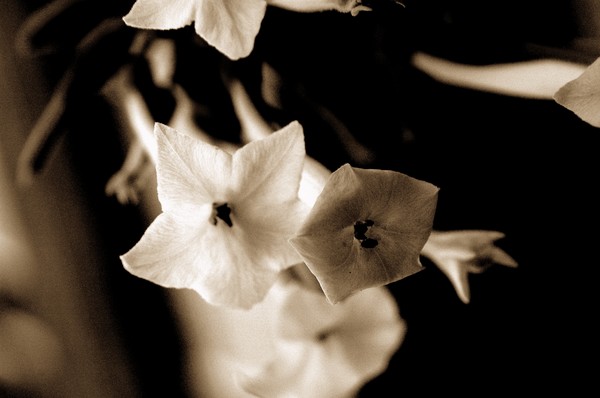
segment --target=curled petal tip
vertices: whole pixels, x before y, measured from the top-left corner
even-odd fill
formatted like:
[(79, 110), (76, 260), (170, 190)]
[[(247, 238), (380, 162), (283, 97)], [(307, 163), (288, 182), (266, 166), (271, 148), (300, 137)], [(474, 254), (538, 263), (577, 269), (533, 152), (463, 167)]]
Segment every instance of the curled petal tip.
[(492, 259), (495, 263), (509, 267), (514, 268), (518, 267), (518, 263), (509, 255), (504, 251), (502, 249), (496, 248), (498, 249), (494, 251), (492, 255)]

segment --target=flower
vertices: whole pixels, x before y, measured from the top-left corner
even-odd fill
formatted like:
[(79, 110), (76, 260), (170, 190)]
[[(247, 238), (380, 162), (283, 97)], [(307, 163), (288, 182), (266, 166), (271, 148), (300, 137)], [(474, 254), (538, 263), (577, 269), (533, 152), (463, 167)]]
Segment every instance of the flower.
[(246, 372), (238, 375), (238, 382), (244, 390), (261, 397), (291, 397), (337, 398), (353, 396), (365, 383), (385, 370), (392, 356), (400, 346), (406, 331), (405, 321), (400, 317), (396, 302), (385, 287), (367, 289), (332, 307), (321, 293), (305, 289), (297, 283), (289, 282), (281, 286), (281, 301), (275, 318), (275, 354), (255, 372)]
[(124, 22), (130, 26), (143, 29), (154, 29), (165, 30), (182, 28), (194, 23), (196, 33), (212, 46), (231, 59), (235, 60), (246, 57), (252, 52), (255, 40), (266, 12), (267, 4), (298, 12), (337, 11), (356, 15), (361, 11), (371, 11), (369, 7), (362, 5), (361, 0), (211, 0), (136, 0), (131, 9), (123, 18)]
[(137, 0), (127, 15), (123, 19), (127, 25), (138, 28), (147, 29), (159, 29), (163, 30), (183, 28), (193, 22), (197, 34), (203, 38), (206, 42), (233, 60), (248, 56), (253, 48), (255, 38), (259, 31), (266, 10), (267, 2), (263, 0)]
[(279, 271), (302, 261), (287, 240), (298, 228), (307, 213), (307, 208), (298, 198), (298, 190), (305, 154), (302, 126), (297, 122), (293, 122), (264, 139), (252, 142), (237, 150), (233, 155), (215, 146), (185, 135), (170, 127), (157, 123), (155, 129), (158, 151), (157, 165), (158, 197), (161, 204), (161, 212), (148, 228), (138, 243), (121, 257), (124, 267), (132, 274), (166, 287), (192, 288), (211, 304), (248, 308), (261, 300), (277, 278)]
[(517, 267), (517, 262), (499, 247), (495, 246), (492, 242), (505, 237), (503, 233), (495, 231), (477, 230), (458, 230), (456, 231), (433, 231), (423, 250), (423, 255), (428, 256), (449, 279), (456, 291), (459, 298), (466, 304), (470, 302), (470, 292), (468, 278), (468, 273), (481, 273), (494, 263), (510, 267)]
[(433, 185), (392, 170), (361, 169), (346, 164), (331, 174), (302, 227), (290, 240), (320, 284), (328, 300), (334, 304), (356, 292), (369, 287), (385, 285), (410, 275), (422, 269), (419, 257), (422, 248), (431, 232), (439, 189)]
[(268, 4), (293, 11), (302, 12), (335, 11), (346, 13), (350, 13), (354, 16), (358, 14), (361, 11), (371, 11), (371, 8), (362, 4), (362, 0), (268, 0)]
[(595, 127), (600, 127), (600, 58), (598, 58), (590, 65), (576, 78), (563, 85), (554, 95), (554, 100), (559, 104), (572, 111), (584, 121)]

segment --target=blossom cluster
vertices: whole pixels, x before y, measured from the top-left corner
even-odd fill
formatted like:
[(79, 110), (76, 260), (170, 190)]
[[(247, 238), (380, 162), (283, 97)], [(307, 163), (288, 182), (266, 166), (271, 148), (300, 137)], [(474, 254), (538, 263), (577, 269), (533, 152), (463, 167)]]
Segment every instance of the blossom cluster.
[[(304, 128), (297, 120), (275, 130), (257, 115), (243, 88), (233, 79), (227, 83), (230, 96), (245, 134), (243, 146), (213, 140), (190, 123), (190, 100), (183, 88), (171, 82), (173, 47), (157, 40), (148, 52), (155, 85), (172, 92), (179, 105), (169, 123), (155, 122), (139, 93), (122, 72), (103, 88), (136, 138), (124, 167), (108, 183), (106, 189), (122, 202), (137, 201), (136, 193), (143, 179), (139, 164), (146, 158), (156, 177), (160, 211), (137, 243), (120, 257), (127, 272), (163, 287), (191, 289), (210, 305), (249, 311), (266, 301), (275, 302), (274, 351), (258, 369), (242, 369), (234, 378), (244, 390), (257, 396), (342, 397), (354, 395), (365, 382), (383, 372), (404, 337), (405, 324), (387, 286), (423, 270), (422, 256), (427, 257), (447, 276), (462, 303), (470, 302), (469, 274), (482, 272), (493, 263), (516, 268), (517, 262), (493, 243), (505, 236), (502, 232), (482, 230), (439, 231), (433, 229), (440, 187), (395, 170), (360, 168), (347, 163), (332, 171), (307, 155)], [(199, 38), (234, 62), (251, 54), (267, 7), (278, 7), (297, 12), (339, 11), (354, 16), (371, 8), (360, 0), (137, 0), (123, 19), (128, 26), (144, 30), (173, 30), (192, 25)]]
[[(194, 289), (208, 303), (219, 306), (250, 309), (275, 294), (278, 308), (275, 352), (260, 370), (242, 371), (236, 379), (245, 391), (261, 396), (352, 396), (365, 382), (385, 370), (386, 364), (401, 342), (405, 327), (396, 305), (385, 286), (422, 270), (420, 256), (426, 255), (448, 275), (462, 301), (469, 302), (468, 273), (481, 272), (490, 263), (517, 266), (513, 259), (492, 243), (504, 235), (494, 231), (432, 232), (439, 188), (397, 171), (359, 168), (346, 164), (331, 172), (306, 154), (302, 124), (295, 121), (277, 131), (271, 131), (256, 114), (235, 83), (229, 87), (243, 127), (258, 134), (241, 147), (220, 146), (197, 137), (193, 132), (154, 122), (154, 142), (150, 145), (155, 163), (161, 211), (137, 244), (121, 257), (127, 271), (165, 287)], [(249, 55), (267, 3), (262, 1), (208, 3), (192, 1), (166, 6), (155, 1), (138, 0), (125, 20), (129, 25), (149, 29), (171, 29), (194, 23), (197, 34), (232, 60)], [(367, 9), (357, 1), (308, 1), (304, 2), (268, 1), (270, 5), (302, 11), (335, 10), (354, 13)]]

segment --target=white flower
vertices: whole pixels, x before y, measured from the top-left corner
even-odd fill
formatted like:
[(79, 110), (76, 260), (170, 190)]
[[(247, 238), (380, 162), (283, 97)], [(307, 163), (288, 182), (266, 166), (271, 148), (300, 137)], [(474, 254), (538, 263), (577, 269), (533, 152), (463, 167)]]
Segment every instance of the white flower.
[(137, 0), (129, 12), (123, 19), (127, 25), (145, 29), (179, 29), (194, 23), (196, 33), (218, 50), (233, 60), (248, 56), (253, 48), (255, 38), (259, 31), (267, 6), (266, 0)]
[(307, 208), (298, 198), (298, 190), (305, 154), (302, 126), (295, 121), (264, 139), (252, 142), (239, 149), (232, 155), (217, 147), (180, 133), (170, 127), (157, 123), (155, 129), (158, 151), (157, 165), (158, 195), (163, 210), (148, 228), (138, 243), (121, 258), (126, 269), (133, 274), (165, 287), (194, 289), (210, 304), (247, 308), (262, 300), (281, 270), (301, 262), (300, 258), (287, 240), (296, 231), (306, 215)]
[(470, 300), (470, 292), (468, 278), (468, 273), (480, 273), (493, 264), (498, 264), (510, 267), (517, 267), (516, 261), (500, 248), (495, 246), (493, 242), (504, 237), (503, 233), (495, 231), (479, 230), (459, 230), (455, 231), (433, 231), (423, 250), (423, 254), (432, 260), (441, 271), (448, 277), (461, 301), (467, 304)]
[(129, 12), (123, 19), (127, 25), (138, 28), (165, 30), (182, 28), (193, 23), (196, 33), (208, 43), (233, 60), (246, 57), (252, 52), (255, 40), (266, 12), (267, 4), (294, 11), (303, 12), (310, 12), (334, 10), (355, 15), (362, 11), (370, 11), (369, 7), (362, 5), (360, 0), (181, 0), (137, 0)]
[(300, 254), (311, 271), (317, 278), (330, 303), (337, 303), (352, 294), (368, 287), (381, 286), (401, 279), (423, 269), (419, 259), (421, 250), (431, 232), (437, 201), (438, 188), (426, 182), (418, 180), (397, 171), (355, 168), (346, 164), (331, 174), (301, 229), (289, 241)]
[(385, 287), (367, 289), (354, 295), (336, 306), (332, 306), (321, 293), (302, 288), (299, 284), (287, 283), (283, 287), (275, 328), (275, 354), (265, 362), (259, 370), (238, 375), (238, 381), (243, 389), (259, 397), (278, 398), (332, 398), (351, 397), (368, 381), (385, 371), (393, 354), (397, 351), (405, 335), (406, 326), (394, 299)]

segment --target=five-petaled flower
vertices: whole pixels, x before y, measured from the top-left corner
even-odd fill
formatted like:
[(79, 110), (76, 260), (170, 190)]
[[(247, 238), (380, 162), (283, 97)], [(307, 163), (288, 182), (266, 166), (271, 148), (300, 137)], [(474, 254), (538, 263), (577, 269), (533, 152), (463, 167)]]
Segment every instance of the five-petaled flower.
[(233, 60), (246, 57), (252, 52), (255, 40), (265, 15), (268, 3), (278, 7), (301, 12), (310, 12), (332, 10), (351, 13), (355, 15), (360, 11), (371, 10), (362, 4), (360, 0), (203, 0), (137, 0), (127, 15), (123, 19), (127, 25), (138, 28), (147, 29), (169, 30), (182, 28), (194, 23), (195, 32), (209, 44), (228, 57)]
[(502, 249), (494, 245), (494, 241), (504, 238), (504, 234), (498, 231), (478, 230), (460, 230), (456, 231), (433, 231), (423, 250), (423, 254), (432, 260), (441, 271), (448, 277), (461, 301), (467, 304), (470, 300), (470, 292), (468, 278), (468, 273), (480, 273), (493, 264), (498, 264), (513, 268), (517, 266), (517, 262)]
[(194, 23), (196, 33), (208, 43), (233, 60), (249, 56), (254, 46), (254, 40), (260, 29), (266, 10), (267, 0), (137, 0), (129, 12), (124, 18), (126, 24), (137, 28), (166, 30), (171, 29), (179, 29)]
[(259, 397), (291, 397), (338, 398), (355, 396), (359, 388), (386, 369), (392, 356), (396, 352), (404, 337), (406, 330), (406, 323), (401, 317), (395, 300), (385, 286), (363, 290), (335, 306), (330, 305), (323, 294), (304, 288), (299, 284), (290, 282), (276, 287), (280, 289), (278, 311), (274, 319), (275, 351), (257, 370), (238, 374), (238, 381), (243, 389)]
[(332, 173), (303, 225), (290, 241), (303, 258), (305, 263), (317, 278), (328, 300), (334, 304), (363, 289), (387, 284), (401, 279), (421, 270), (420, 253), (431, 232), (436, 207), (439, 188), (431, 184), (411, 177), (397, 171), (355, 168), (347, 164)]
[(308, 209), (298, 198), (298, 190), (305, 154), (303, 129), (298, 122), (293, 122), (262, 140), (252, 142), (238, 149), (233, 155), (202, 140), (185, 135), (165, 125), (157, 123), (155, 127), (158, 155), (156, 167), (159, 199), (162, 211), (148, 228), (138, 243), (121, 258), (126, 269), (133, 274), (162, 286), (194, 289), (210, 304), (247, 308), (262, 300), (277, 278), (280, 271), (300, 262), (300, 258), (287, 240), (297, 230), (306, 216)]

